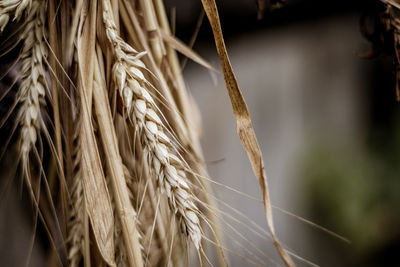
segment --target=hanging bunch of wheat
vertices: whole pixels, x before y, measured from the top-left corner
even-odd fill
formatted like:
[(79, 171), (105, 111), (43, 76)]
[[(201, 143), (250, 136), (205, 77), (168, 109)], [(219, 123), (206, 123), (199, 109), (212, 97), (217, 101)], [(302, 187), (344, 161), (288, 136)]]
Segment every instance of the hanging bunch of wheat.
[[(0, 28), (3, 32), (9, 24), (19, 22), (20, 28), (17, 32), (22, 46), (17, 66), (19, 70), (19, 86), (15, 106), (18, 111), (16, 125), (21, 169), (39, 218), (49, 233), (54, 265), (89, 266), (187, 266), (194, 262), (206, 263), (209, 259), (206, 247), (214, 246), (219, 265), (228, 265), (218, 220), (218, 209), (211, 194), (199, 144), (199, 125), (197, 110), (186, 90), (175, 48), (179, 48), (195, 61), (209, 67), (207, 63), (171, 35), (162, 0), (81, 0), (69, 1), (47, 0), (0, 0)], [(245, 102), (242, 97), (227, 56), (215, 4), (210, 0), (203, 3), (214, 32), (217, 48), (222, 60), (224, 75), (238, 125), (238, 133), (251, 162), (262, 189), (270, 236), (286, 264), (293, 264), (275, 236), (267, 186), (262, 160)]]

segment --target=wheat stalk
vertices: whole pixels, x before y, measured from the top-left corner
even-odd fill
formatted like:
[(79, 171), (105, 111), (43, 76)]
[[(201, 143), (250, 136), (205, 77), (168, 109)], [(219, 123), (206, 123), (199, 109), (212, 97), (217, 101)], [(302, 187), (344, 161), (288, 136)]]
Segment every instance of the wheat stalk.
[(107, 37), (113, 46), (114, 54), (116, 58), (116, 62), (113, 68), (113, 76), (125, 106), (133, 122), (136, 131), (140, 137), (148, 157), (146, 157), (159, 184), (167, 194), (170, 206), (181, 222), (182, 229), (191, 239), (198, 250), (200, 246), (201, 234), (197, 213), (199, 212), (193, 201), (194, 197), (186, 181), (186, 176), (183, 162), (173, 154), (173, 149), (171, 145), (171, 140), (165, 135), (163, 123), (156, 113), (156, 105), (153, 99), (149, 93), (145, 88), (148, 84), (143, 74), (139, 68), (145, 66), (140, 59), (141, 54), (126, 43), (119, 36), (115, 24), (112, 18), (111, 11), (108, 1), (103, 0), (103, 21), (105, 25)]
[(24, 42), (21, 55), (22, 62), (20, 71), (22, 76), (19, 91), (21, 106), (19, 114), (19, 122), (21, 125), (21, 139), (20, 150), (23, 162), (26, 162), (30, 151), (35, 144), (40, 127), (40, 110), (45, 104), (45, 92), (46, 84), (45, 71), (43, 62), (47, 56), (47, 47), (43, 44), (44, 33), (45, 11), (45, 3), (40, 1), (33, 1), (30, 8), (26, 27), (22, 35)]
[[(128, 255), (126, 247), (124, 243), (123, 236), (123, 229), (119, 217), (115, 216), (114, 236), (116, 249), (115, 250), (116, 256), (115, 254), (116, 266), (121, 267), (128, 266)], [(130, 185), (132, 182), (132, 178), (127, 167), (123, 164), (123, 169), (125, 177), (127, 184), (129, 197), (132, 204), (134, 200), (134, 196)], [(136, 210), (132, 208), (131, 216), (133, 216), (134, 220), (137, 224), (139, 229), (140, 225), (140, 221), (138, 220)], [(142, 241), (142, 235), (138, 228), (138, 239), (140, 248), (139, 248), (143, 256), (143, 247), (141, 243)], [(113, 194), (111, 194), (113, 204), (115, 207), (115, 200)]]

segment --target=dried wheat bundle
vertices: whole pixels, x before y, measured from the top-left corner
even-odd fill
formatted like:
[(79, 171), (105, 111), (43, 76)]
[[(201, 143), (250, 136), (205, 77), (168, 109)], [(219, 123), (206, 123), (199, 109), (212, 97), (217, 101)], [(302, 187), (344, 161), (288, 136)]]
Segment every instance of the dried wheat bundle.
[[(24, 26), (17, 30), (22, 48), (16, 64), (19, 68), (19, 88), (15, 107), (18, 111), (16, 126), (19, 137), (20, 164), (40, 221), (48, 232), (51, 246), (50, 265), (91, 266), (183, 266), (211, 263), (209, 247), (213, 247), (219, 265), (228, 266), (226, 252), (232, 253), (223, 243), (220, 223), (232, 227), (240, 238), (244, 236), (224, 220), (216, 202), (221, 201), (211, 193), (208, 175), (202, 157), (198, 113), (185, 87), (176, 50), (204, 66), (213, 69), (210, 65), (188, 47), (171, 35), (165, 9), (161, 0), (80, 0), (70, 1), (48, 0), (0, 0), (0, 29), (7, 33), (7, 25), (18, 22)], [(266, 177), (264, 172), (262, 157), (251, 123), (249, 113), (237, 83), (226, 52), (215, 2), (211, 0), (202, 0), (203, 6), (211, 24), (238, 127), (238, 133), (262, 189), (265, 210), (270, 233), (252, 229), (241, 221), (248, 228), (273, 242), (285, 263), (291, 267), (293, 263), (275, 235)], [(253, 265), (264, 265), (269, 258), (264, 252), (255, 247), (262, 255), (256, 255), (246, 248), (247, 256), (235, 253)]]

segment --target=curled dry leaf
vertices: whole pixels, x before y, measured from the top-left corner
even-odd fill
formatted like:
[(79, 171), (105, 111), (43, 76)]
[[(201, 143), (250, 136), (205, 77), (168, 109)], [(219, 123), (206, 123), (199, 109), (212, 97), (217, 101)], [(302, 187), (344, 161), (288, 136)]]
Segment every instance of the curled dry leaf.
[(275, 232), (272, 215), (272, 211), (268, 189), (268, 185), (263, 163), (262, 154), (258, 144), (251, 120), (250, 115), (238, 84), (229, 59), (225, 45), (222, 32), (215, 0), (202, 0), (203, 6), (211, 25), (218, 53), (221, 59), (224, 78), (231, 102), (233, 111), (236, 118), (237, 127), (237, 131), (243, 147), (247, 154), (262, 191), (267, 222), (270, 229), (272, 239), (274, 244), (286, 265), (290, 266), (294, 266), (292, 261), (277, 239)]
[(83, 28), (82, 36), (78, 37), (77, 53), (79, 57), (84, 60), (79, 61), (80, 90), (81, 100), (80, 98), (82, 122), (81, 142), (82, 158), (82, 180), (86, 207), (99, 251), (106, 263), (111, 266), (115, 266), (114, 254), (115, 256), (113, 235), (114, 219), (113, 212), (110, 198), (105, 179), (97, 144), (91, 119), (91, 106), (93, 79), (93, 59), (95, 55), (96, 13), (95, 14), (96, 7), (92, 5), (90, 9), (92, 12), (86, 19)]

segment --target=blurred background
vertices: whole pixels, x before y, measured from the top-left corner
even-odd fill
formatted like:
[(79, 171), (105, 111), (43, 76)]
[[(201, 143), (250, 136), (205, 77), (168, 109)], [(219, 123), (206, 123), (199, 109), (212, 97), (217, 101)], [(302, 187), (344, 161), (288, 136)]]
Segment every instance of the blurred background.
[[(372, 49), (369, 41), (364, 38), (359, 26), (362, 20), (374, 32), (373, 18), (377, 11), (378, 1), (355, 1), (287, 0), (283, 7), (274, 10), (267, 0), (264, 19), (257, 20), (256, 1), (238, 0), (218, 0), (218, 4), (228, 52), (240, 86), (247, 103), (264, 157), (273, 205), (324, 227), (348, 239), (350, 243), (345, 242), (274, 208), (277, 235), (290, 251), (315, 264), (323, 266), (400, 266), (398, 255), (400, 248), (400, 194), (400, 109), (396, 101), (393, 57), (383, 54), (370, 59), (359, 57)], [(261, 192), (236, 133), (236, 126), (229, 99), (221, 73), (214, 73), (188, 60), (183, 71), (188, 87), (200, 109), (203, 123), (203, 148), (210, 175), (216, 181), (254, 197), (250, 198), (218, 185), (213, 185), (214, 192), (225, 204), (220, 203), (220, 209), (243, 221), (245, 225), (255, 228), (253, 222), (266, 230), (265, 214), (261, 201)], [(0, 258), (4, 262), (14, 262), (14, 266), (24, 266), (30, 243), (32, 214), (25, 212), (31, 208), (21, 200), (20, 188), (11, 188), (7, 201), (0, 204)], [(236, 253), (256, 260), (266, 254), (279, 265), (283, 265), (269, 239), (263, 239), (227, 216), (224, 227), (226, 246), (235, 253), (228, 254), (232, 266), (247, 266), (251, 264)], [(166, 7), (174, 21), (176, 36), (189, 44), (202, 9), (200, 1), (166, 0)], [(209, 23), (205, 17), (193, 49), (219, 70), (219, 61)], [(35, 245), (29, 266), (43, 266), (42, 250)], [(6, 167), (14, 164), (3, 159), (3, 170), (14, 172)], [(251, 244), (236, 234), (228, 225), (238, 230)], [(297, 266), (309, 266), (303, 261), (293, 258)], [(0, 188), (6, 188), (6, 179), (2, 179)], [(228, 205), (236, 208), (237, 212), (230, 209)], [(8, 109), (2, 105), (2, 113)], [(5, 203), (19, 203), (12, 206)]]
[[(373, 20), (379, 10), (379, 1), (342, 1), (288, 0), (282, 8), (272, 9), (268, 0), (263, 21), (257, 20), (255, 1), (217, 1), (228, 52), (240, 86), (247, 103), (264, 157), (273, 205), (309, 220), (349, 239), (351, 244), (344, 242), (275, 209), (274, 213), (278, 236), (289, 249), (305, 259), (322, 266), (400, 266), (398, 255), (400, 248), (400, 167), (400, 108), (396, 101), (393, 57), (384, 54), (371, 59), (363, 59), (359, 56), (369, 52), (372, 46), (362, 35), (360, 23), (370, 31), (375, 31)], [(261, 192), (248, 160), (237, 136), (235, 121), (222, 75), (211, 72), (190, 61), (183, 71), (187, 84), (201, 110), (203, 125), (203, 147), (211, 178), (261, 200)], [(176, 35), (188, 44), (202, 10), (200, 1), (176, 1), (168, 0), (168, 4), (176, 15)], [(262, 204), (216, 185), (214, 189), (218, 197), (267, 229)], [(216, 67), (220, 66), (209, 24), (205, 18), (193, 49)], [(243, 227), (226, 219), (259, 248), (281, 264), (271, 243), (254, 235)], [(247, 250), (257, 255), (258, 251), (239, 237), (240, 246), (228, 237), (232, 230), (225, 226), (228, 236), (224, 238), (229, 249), (251, 256)], [(230, 263), (234, 266), (247, 266), (249, 263), (232, 254)], [(295, 259), (296, 264), (304, 266), (308, 265)], [(222, 205), (221, 209), (234, 213)]]

